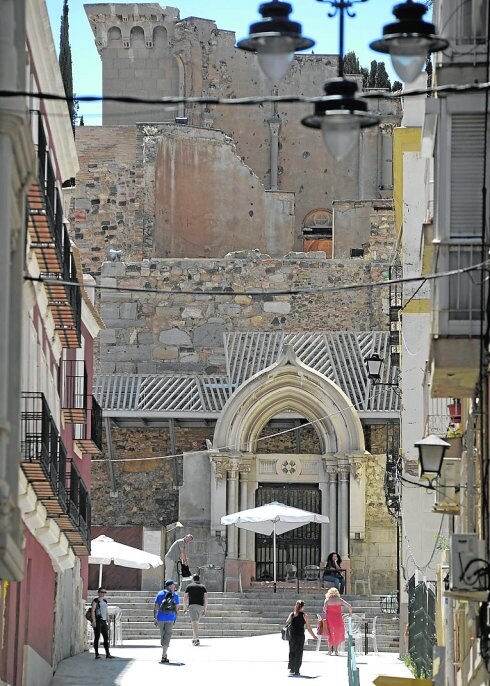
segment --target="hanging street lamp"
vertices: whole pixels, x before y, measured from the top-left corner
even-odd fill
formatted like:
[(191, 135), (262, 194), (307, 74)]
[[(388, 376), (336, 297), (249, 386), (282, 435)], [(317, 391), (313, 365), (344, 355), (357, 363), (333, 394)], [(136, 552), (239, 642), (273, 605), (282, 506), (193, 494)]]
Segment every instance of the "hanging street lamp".
[(450, 446), (450, 443), (434, 435), (431, 435), (418, 441), (414, 445), (419, 449), (419, 472), (421, 477), (425, 475), (434, 479), (440, 476), (445, 453)]
[(251, 24), (249, 36), (237, 42), (237, 47), (257, 54), (260, 66), (265, 75), (274, 83), (281, 79), (287, 72), (294, 57), (295, 52), (310, 48), (316, 44), (314, 40), (302, 36), (302, 29), (301, 24), (290, 20), (289, 16), (292, 11), (292, 7), (289, 3), (278, 0), (270, 1), (259, 6), (259, 12), (264, 20)]
[(319, 102), (315, 104), (314, 113), (303, 118), (301, 123), (305, 126), (311, 128), (321, 129), (325, 146), (337, 162), (344, 159), (355, 149), (359, 142), (359, 135), (362, 128), (376, 126), (381, 118), (374, 112), (368, 110), (367, 102), (356, 95), (358, 89), (357, 82), (345, 79), (343, 66), (344, 52), (344, 26), (345, 14), (350, 17), (354, 17), (355, 13), (351, 9), (354, 5), (368, 0), (318, 0), (327, 3), (334, 9), (327, 15), (334, 18), (339, 12), (339, 42), (338, 65), (338, 78), (327, 81), (324, 87), (326, 97)]
[(392, 12), (398, 21), (386, 25), (383, 29), (383, 38), (374, 41), (370, 44), (370, 48), (378, 52), (390, 54), (394, 70), (403, 81), (409, 83), (415, 80), (422, 71), (430, 53), (443, 50), (450, 44), (447, 40), (435, 34), (436, 29), (432, 23), (425, 22), (422, 18), (428, 9), (424, 4), (407, 0), (407, 2), (397, 5)]

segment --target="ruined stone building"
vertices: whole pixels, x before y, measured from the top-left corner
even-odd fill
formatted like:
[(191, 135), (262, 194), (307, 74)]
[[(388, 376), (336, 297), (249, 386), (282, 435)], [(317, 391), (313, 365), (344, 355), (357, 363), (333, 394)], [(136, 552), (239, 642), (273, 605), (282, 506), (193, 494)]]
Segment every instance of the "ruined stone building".
[[(279, 540), (279, 575), (284, 576), (287, 564), (318, 564), (335, 548), (348, 560), (353, 582), (370, 566), (373, 590), (386, 591), (395, 586), (396, 550), (395, 529), (384, 505), (383, 481), (387, 452), (397, 450), (398, 398), (392, 387), (375, 387), (367, 380), (364, 356), (375, 351), (385, 360), (385, 381), (394, 378), (391, 364), (396, 324), (396, 293), (383, 286), (350, 290), (342, 286), (385, 282), (395, 259), (397, 242), (392, 207), (392, 129), (400, 120), (399, 104), (374, 99), (372, 107), (382, 110), (382, 125), (363, 132), (359, 150), (342, 163), (334, 162), (323, 149), (319, 134), (300, 125), (311, 105), (263, 104), (248, 106), (178, 104), (174, 107), (104, 102), (103, 126), (76, 129), (80, 168), (72, 200), (71, 227), (85, 267), (102, 285), (98, 303), (106, 328), (101, 334), (95, 393), (103, 406), (107, 432), (104, 461), (94, 465), (99, 486), (94, 496), (93, 524), (159, 552), (165, 527), (178, 520), (194, 533), (192, 565), (225, 567), (225, 575), (268, 580), (271, 575), (270, 540), (222, 527), (221, 515), (275, 499), (329, 514), (330, 525), (300, 528)], [(260, 72), (254, 56), (235, 49), (235, 34), (217, 27), (211, 19), (180, 18), (178, 9), (154, 4), (101, 4), (85, 6), (102, 61), (104, 95), (165, 96), (233, 98), (273, 93), (318, 95), (326, 78), (336, 75), (337, 57), (333, 55), (300, 55), (282, 83), (272, 89)], [(205, 580), (211, 589), (223, 587), (223, 572)], [(143, 583), (157, 583), (148, 574)], [(122, 580), (106, 580), (113, 587)]]

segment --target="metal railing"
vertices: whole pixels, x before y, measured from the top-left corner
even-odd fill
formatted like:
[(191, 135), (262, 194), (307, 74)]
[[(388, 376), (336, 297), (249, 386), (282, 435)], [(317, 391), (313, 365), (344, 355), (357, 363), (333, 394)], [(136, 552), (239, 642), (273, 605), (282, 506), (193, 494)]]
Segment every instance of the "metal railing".
[(68, 511), (70, 518), (79, 531), (84, 540), (88, 545), (90, 530), (91, 508), (90, 497), (86, 486), (75, 464), (71, 462), (68, 507)]
[(347, 656), (348, 678), (349, 686), (359, 686), (360, 683), (359, 678), (359, 669), (356, 662), (355, 643), (352, 632), (352, 621), (349, 616), (347, 619), (347, 626), (348, 630), (347, 635)]
[(57, 493), (58, 465), (58, 449), (59, 437), (58, 430), (49, 410), (49, 406), (43, 393), (33, 392), (26, 392), (22, 394), (21, 419), (20, 425), (21, 433), (21, 451), (22, 459), (32, 463), (39, 462), (45, 477), (49, 479), (54, 488), (54, 492)]
[(86, 411), (87, 407), (87, 391), (88, 381), (87, 372), (84, 360), (62, 360), (60, 369), (61, 389), (61, 408), (64, 410), (79, 410)]

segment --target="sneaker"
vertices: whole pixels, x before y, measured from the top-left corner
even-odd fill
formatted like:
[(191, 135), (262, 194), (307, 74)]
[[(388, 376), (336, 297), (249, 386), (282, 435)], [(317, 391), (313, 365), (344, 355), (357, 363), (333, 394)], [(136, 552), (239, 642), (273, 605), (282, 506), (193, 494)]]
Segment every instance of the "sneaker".
[(114, 659), (115, 656), (114, 656), (110, 654), (108, 655), (106, 655), (106, 659)]
[(160, 663), (169, 663), (169, 659), (166, 657), (162, 657), (162, 660), (161, 658)]
[(96, 654), (95, 657), (95, 659), (100, 659), (100, 655)]
[(197, 646), (201, 645), (200, 644), (200, 640), (198, 639), (197, 639), (194, 641), (194, 645)]

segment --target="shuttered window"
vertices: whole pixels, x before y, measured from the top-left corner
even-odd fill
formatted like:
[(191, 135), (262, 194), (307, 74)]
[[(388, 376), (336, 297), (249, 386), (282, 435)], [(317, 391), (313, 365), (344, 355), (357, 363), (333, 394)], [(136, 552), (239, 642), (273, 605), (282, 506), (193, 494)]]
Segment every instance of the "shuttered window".
[(485, 119), (484, 114), (468, 114), (453, 114), (451, 118), (451, 159), (450, 182), (450, 237), (480, 237), (482, 220), (482, 194), (484, 159), (484, 153), (483, 149), (484, 139)]

